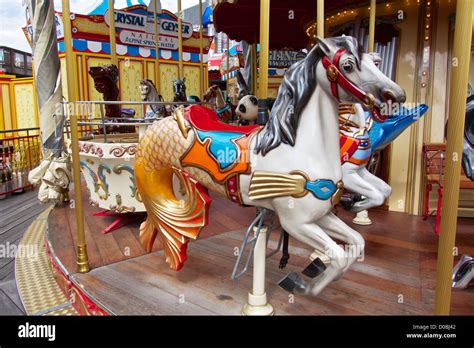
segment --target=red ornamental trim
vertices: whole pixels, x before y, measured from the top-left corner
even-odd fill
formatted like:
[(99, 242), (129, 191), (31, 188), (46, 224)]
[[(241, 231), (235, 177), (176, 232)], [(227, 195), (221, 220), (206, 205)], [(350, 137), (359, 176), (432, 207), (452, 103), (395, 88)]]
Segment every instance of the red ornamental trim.
[(46, 240), (45, 241), (45, 247), (52, 273), (60, 289), (63, 293), (70, 301), (73, 307), (80, 315), (87, 316), (108, 316), (111, 314), (98, 305), (91, 299), (77, 286), (72, 282), (59, 266), (55, 260)]
[(238, 175), (234, 175), (227, 180), (225, 184), (225, 188), (227, 193), (228, 198), (233, 202), (241, 205), (243, 204), (242, 197), (241, 197), (239, 184)]

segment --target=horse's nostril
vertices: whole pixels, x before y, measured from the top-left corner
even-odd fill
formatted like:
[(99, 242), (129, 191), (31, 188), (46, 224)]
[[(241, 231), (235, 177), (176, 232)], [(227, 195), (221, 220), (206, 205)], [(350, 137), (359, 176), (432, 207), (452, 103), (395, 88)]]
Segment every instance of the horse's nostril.
[(397, 102), (397, 99), (391, 91), (385, 91), (383, 94), (383, 98), (385, 102), (390, 102), (394, 103)]

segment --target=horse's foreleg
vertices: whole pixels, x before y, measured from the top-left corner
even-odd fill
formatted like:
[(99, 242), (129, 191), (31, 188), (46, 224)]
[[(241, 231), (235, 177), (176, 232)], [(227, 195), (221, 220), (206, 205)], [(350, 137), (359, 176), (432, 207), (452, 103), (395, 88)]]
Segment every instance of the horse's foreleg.
[(347, 266), (347, 259), (344, 250), (333, 241), (324, 231), (324, 230), (315, 223), (299, 223), (295, 221), (290, 222), (283, 220), (281, 223), (283, 228), (287, 231), (295, 238), (329, 257), (330, 263), (324, 272), (307, 283), (301, 276), (293, 272), (287, 275), (280, 283), (282, 287), (291, 292), (310, 294), (314, 296), (318, 295), (329, 283), (340, 275)]
[(353, 263), (363, 257), (365, 246), (365, 241), (361, 234), (354, 230), (332, 213), (329, 213), (318, 220), (318, 225), (325, 230), (328, 235), (335, 239), (340, 240), (347, 244), (345, 252), (348, 261), (346, 266), (343, 271), (344, 274)]

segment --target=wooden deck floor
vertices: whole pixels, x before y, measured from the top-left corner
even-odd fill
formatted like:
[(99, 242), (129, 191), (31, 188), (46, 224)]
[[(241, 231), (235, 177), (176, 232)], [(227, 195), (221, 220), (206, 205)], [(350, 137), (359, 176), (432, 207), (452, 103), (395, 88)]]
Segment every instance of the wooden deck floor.
[[(116, 314), (238, 314), (251, 286), (251, 271), (237, 282), (230, 281), (231, 270), (235, 260), (234, 248), (239, 246), (245, 228), (254, 216), (254, 208), (239, 207), (219, 197), (214, 197), (210, 217), (210, 225), (203, 231), (201, 239), (190, 244), (188, 251), (189, 258), (181, 272), (170, 272), (156, 244), (153, 254), (145, 255), (138, 243), (138, 223), (106, 235), (99, 233), (113, 219), (90, 216), (96, 208), (86, 207), (86, 234), (92, 270), (89, 274), (73, 274), (74, 278)], [(267, 263), (267, 287), (268, 295), (278, 314), (433, 314), (437, 244), (438, 238), (433, 231), (433, 221), (425, 222), (419, 217), (379, 210), (370, 212), (374, 223), (370, 226), (352, 226), (363, 234), (367, 244), (364, 261), (355, 264), (342, 279), (329, 285), (317, 298), (296, 297), (294, 302), (275, 284), (289, 271), (301, 271), (308, 263), (309, 249), (295, 240), (290, 240), (290, 263), (285, 271), (280, 271), (277, 266), (280, 255), (275, 256)], [(60, 257), (61, 261), (71, 273), (75, 272), (75, 235), (74, 209), (65, 206), (54, 210), (50, 218), (49, 236), (54, 250)], [(459, 219), (457, 239), (459, 254), (474, 254), (474, 219)], [(474, 287), (464, 291), (453, 291), (452, 314), (474, 315)], [(339, 216), (349, 224), (353, 216), (341, 210)], [(277, 236), (275, 232), (270, 246), (275, 246)]]
[[(17, 246), (24, 233), (35, 218), (48, 207), (42, 204), (36, 199), (37, 191), (30, 190), (22, 194), (14, 195), (0, 200), (0, 244), (5, 247), (14, 245)], [(15, 263), (14, 257), (0, 257), (0, 315), (20, 315), (25, 313), (23, 306), (19, 297), (15, 279), (14, 267)]]

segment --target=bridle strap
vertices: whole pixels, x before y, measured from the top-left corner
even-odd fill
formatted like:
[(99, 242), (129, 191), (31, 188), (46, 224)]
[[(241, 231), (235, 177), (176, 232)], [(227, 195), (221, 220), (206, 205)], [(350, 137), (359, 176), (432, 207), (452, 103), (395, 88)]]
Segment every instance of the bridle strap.
[(338, 67), (340, 59), (345, 52), (344, 48), (340, 48), (335, 54), (332, 62), (327, 56), (323, 56), (322, 62), (327, 74), (327, 77), (331, 84), (331, 90), (334, 97), (339, 101), (338, 85), (340, 86), (349, 93), (359, 100), (366, 106), (370, 109), (372, 109), (374, 105), (374, 97), (371, 93), (366, 93), (345, 77), (340, 71)]

